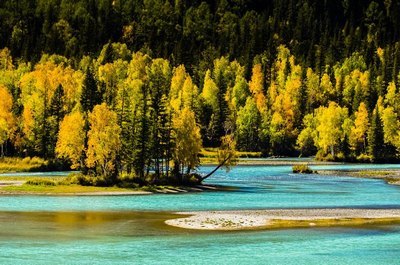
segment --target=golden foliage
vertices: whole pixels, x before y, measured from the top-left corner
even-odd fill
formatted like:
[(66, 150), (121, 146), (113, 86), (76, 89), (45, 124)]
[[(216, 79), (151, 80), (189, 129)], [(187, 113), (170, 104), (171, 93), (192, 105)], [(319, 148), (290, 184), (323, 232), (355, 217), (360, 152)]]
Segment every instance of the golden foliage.
[(1, 145), (8, 139), (9, 139), (13, 131), (15, 126), (14, 121), (14, 117), (12, 113), (12, 108), (13, 102), (11, 94), (8, 91), (4, 86), (0, 85), (0, 145)]
[(178, 114), (173, 118), (173, 136), (175, 140), (174, 160), (178, 162), (181, 166), (182, 170), (186, 167), (188, 172), (199, 165), (198, 153), (200, 153), (202, 146), (202, 142), (201, 138), (200, 129), (196, 122), (194, 113), (190, 109), (186, 107)]
[(80, 112), (74, 112), (64, 117), (63, 121), (61, 122), (60, 129), (56, 146), (56, 153), (58, 157), (62, 158), (66, 158), (70, 160), (72, 164), (70, 168), (75, 169), (82, 165), (82, 161), (81, 161), (84, 149), (84, 139), (85, 135), (84, 128), (84, 118)]
[(115, 168), (115, 162), (117, 154), (121, 146), (120, 135), (121, 129), (118, 125), (117, 114), (108, 108), (104, 102), (103, 104), (95, 106), (93, 110), (89, 115), (90, 129), (88, 133), (88, 144), (86, 164), (90, 168), (100, 167), (102, 176), (108, 177)]

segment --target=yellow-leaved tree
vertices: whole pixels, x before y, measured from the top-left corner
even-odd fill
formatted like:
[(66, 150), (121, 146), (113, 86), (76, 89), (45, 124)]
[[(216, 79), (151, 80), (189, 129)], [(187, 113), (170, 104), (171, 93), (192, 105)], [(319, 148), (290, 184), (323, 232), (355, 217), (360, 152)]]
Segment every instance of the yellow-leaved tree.
[(74, 169), (78, 168), (82, 168), (84, 163), (83, 158), (85, 132), (84, 131), (84, 119), (82, 113), (78, 112), (74, 112), (64, 117), (63, 121), (61, 122), (60, 129), (56, 146), (56, 153), (57, 157), (71, 160), (71, 168)]
[(369, 126), (369, 120), (368, 111), (366, 106), (364, 102), (361, 102), (361, 103), (358, 109), (355, 114), (355, 117), (354, 126), (351, 127), (350, 138), (349, 137), (351, 148), (357, 152), (357, 153), (362, 152), (366, 152), (366, 143)]
[(330, 153), (333, 158), (335, 157), (336, 151), (345, 135), (345, 121), (348, 116), (348, 109), (344, 107), (340, 107), (336, 102), (330, 102), (328, 107), (321, 107), (316, 110), (317, 125), (316, 128), (317, 133), (316, 142), (317, 147), (318, 146), (319, 150), (326, 154)]
[(0, 137), (1, 157), (5, 156), (4, 155), (4, 144), (10, 137), (14, 129), (14, 118), (12, 112), (12, 106), (13, 102), (12, 97), (8, 91), (4, 86), (0, 86)]
[(96, 173), (109, 180), (111, 180), (117, 176), (116, 158), (121, 146), (121, 142), (120, 137), (121, 129), (118, 123), (117, 114), (113, 111), (109, 109), (107, 105), (104, 102), (103, 104), (95, 106), (93, 110), (89, 115), (90, 129), (88, 133), (88, 144), (86, 164), (88, 168), (92, 168), (96, 170)]
[(200, 161), (199, 160), (198, 155), (201, 151), (202, 145), (200, 130), (199, 126), (196, 124), (195, 115), (193, 111), (186, 107), (178, 114), (173, 118), (173, 137), (175, 140), (175, 147), (173, 155), (176, 169), (179, 169), (179, 172), (182, 176), (184, 173), (189, 174), (191, 170), (198, 166)]

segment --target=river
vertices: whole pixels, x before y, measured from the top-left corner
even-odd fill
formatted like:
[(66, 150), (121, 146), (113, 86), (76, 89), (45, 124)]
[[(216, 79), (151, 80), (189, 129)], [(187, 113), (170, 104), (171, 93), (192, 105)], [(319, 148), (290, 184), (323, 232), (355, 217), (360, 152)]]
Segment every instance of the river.
[[(400, 208), (400, 187), (389, 185), (381, 180), (346, 177), (292, 174), (290, 166), (238, 166), (230, 172), (219, 171), (206, 183), (226, 186), (228, 190), (191, 193), (146, 195), (136, 196), (0, 196), (0, 264), (7, 264), (400, 264), (398, 253), (400, 246), (400, 225), (329, 228), (290, 229), (267, 231), (211, 232), (187, 230), (165, 226), (164, 220), (175, 217), (172, 211), (287, 208), (325, 207)], [(365, 165), (346, 164), (311, 167), (317, 170), (378, 169), (400, 168), (400, 165)], [(208, 172), (211, 167), (201, 167), (200, 172)]]

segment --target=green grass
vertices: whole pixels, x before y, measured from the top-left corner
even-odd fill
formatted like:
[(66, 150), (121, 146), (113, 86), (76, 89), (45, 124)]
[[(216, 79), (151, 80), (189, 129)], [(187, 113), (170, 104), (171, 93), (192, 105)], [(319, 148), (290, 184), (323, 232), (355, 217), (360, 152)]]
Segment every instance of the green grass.
[(139, 187), (139, 185), (121, 185), (120, 184), (112, 186), (95, 186), (96, 182), (91, 182), (96, 178), (92, 176), (87, 176), (80, 174), (73, 173), (66, 177), (59, 177), (45, 176), (41, 177), (21, 176), (0, 177), (0, 181), (3, 180), (23, 181), (25, 183), (21, 185), (8, 186), (0, 187), (0, 192), (4, 191), (9, 193), (22, 194), (55, 194), (91, 193), (102, 192), (131, 192), (135, 191), (156, 192), (163, 192), (166, 190), (179, 190), (183, 187), (168, 185), (146, 185)]
[(64, 180), (67, 177), (63, 176), (42, 176), (38, 177), (26, 176), (0, 176), (0, 181), (26, 181), (37, 178), (50, 180), (56, 182)]
[(57, 184), (57, 182), (49, 179), (41, 178), (36, 178), (34, 179), (30, 179), (25, 182), (25, 185), (29, 185), (44, 186), (56, 186)]
[(388, 176), (393, 175), (394, 171), (392, 170), (382, 171), (368, 170), (365, 170), (357, 172), (358, 175), (363, 176)]
[(23, 193), (29, 193), (46, 194), (50, 193), (51, 194), (65, 194), (72, 193), (70, 194), (79, 193), (103, 192), (116, 192), (133, 191), (135, 190), (115, 187), (95, 187), (91, 186), (69, 185), (56, 185), (52, 186), (44, 185), (33, 185), (25, 184), (21, 186), (10, 186), (4, 187), (1, 189), (8, 192)]

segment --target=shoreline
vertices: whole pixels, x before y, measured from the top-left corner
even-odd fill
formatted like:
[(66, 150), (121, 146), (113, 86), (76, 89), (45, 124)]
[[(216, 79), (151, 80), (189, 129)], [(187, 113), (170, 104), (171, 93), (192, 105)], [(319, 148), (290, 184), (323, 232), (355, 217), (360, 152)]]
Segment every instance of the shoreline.
[(222, 231), (249, 230), (277, 229), (315, 227), (344, 226), (364, 225), (373, 224), (387, 224), (400, 223), (400, 209), (363, 209), (327, 208), (319, 209), (315, 208), (309, 209), (288, 209), (254, 210), (222, 211), (206, 211), (184, 212), (176, 212), (176, 214), (184, 215), (188, 217), (166, 220), (165, 223), (170, 226), (186, 229), (199, 230)]
[[(239, 158), (237, 166), (285, 166), (302, 165), (307, 164), (308, 166), (329, 165), (338, 165), (347, 164), (344, 162), (320, 161), (312, 159), (307, 159), (307, 158), (303, 161), (299, 160), (295, 157), (296, 158), (287, 157), (289, 158), (275, 158), (277, 159), (271, 158)], [(217, 166), (218, 162), (205, 161), (201, 166)]]
[[(141, 189), (135, 190), (131, 190), (123, 188), (107, 187), (81, 186), (77, 186), (82, 189), (86, 189), (87, 191), (68, 192), (52, 191), (54, 192), (43, 190), (35, 191), (23, 190), (24, 181), (6, 181), (0, 180), (0, 196), (132, 196), (141, 195), (164, 194), (174, 194), (194, 192), (201, 192), (222, 190), (226, 188), (221, 186), (211, 185), (198, 185), (191, 187), (187, 186), (167, 187), (155, 187), (154, 190)], [(3, 189), (4, 187), (21, 188), (21, 190), (11, 190)], [(91, 189), (97, 189), (96, 188), (103, 189), (98, 191)], [(41, 188), (43, 187), (37, 186), (30, 186), (33, 187)], [(49, 188), (56, 187), (54, 186), (50, 186)]]
[(372, 169), (364, 169), (362, 170), (318, 170), (318, 174), (323, 176), (325, 175), (329, 176), (336, 175), (340, 177), (343, 176), (359, 178), (374, 179), (380, 179), (384, 180), (387, 184), (392, 185), (400, 186), (400, 170), (398, 169), (382, 169), (378, 170)]

